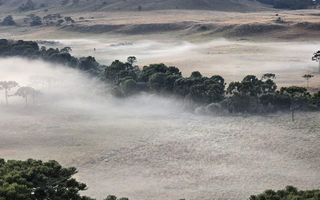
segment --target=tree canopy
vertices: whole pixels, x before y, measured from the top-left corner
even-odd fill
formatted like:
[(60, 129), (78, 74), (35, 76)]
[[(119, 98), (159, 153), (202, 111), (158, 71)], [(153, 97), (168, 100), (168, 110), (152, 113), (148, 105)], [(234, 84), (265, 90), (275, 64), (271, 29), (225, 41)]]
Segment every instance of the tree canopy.
[(40, 160), (29, 159), (25, 161), (13, 160), (5, 160), (0, 158), (0, 200), (29, 200), (46, 199), (67, 200), (71, 199), (78, 200), (93, 200), (93, 199), (85, 196), (81, 196), (79, 192), (87, 189), (86, 184), (78, 182), (71, 177), (77, 173), (76, 168), (72, 167), (67, 168), (63, 168), (57, 161), (51, 160), (47, 162), (44, 162)]
[(13, 19), (12, 15), (7, 15), (9, 16), (6, 16), (1, 24), (4, 26), (12, 26), (16, 24), (14, 20)]
[(250, 200), (299, 200), (316, 200), (320, 199), (320, 191), (319, 189), (309, 190), (298, 190), (296, 187), (289, 185), (285, 187), (285, 189), (275, 191), (271, 189), (268, 189), (263, 192), (263, 193), (256, 195), (251, 195), (249, 199)]

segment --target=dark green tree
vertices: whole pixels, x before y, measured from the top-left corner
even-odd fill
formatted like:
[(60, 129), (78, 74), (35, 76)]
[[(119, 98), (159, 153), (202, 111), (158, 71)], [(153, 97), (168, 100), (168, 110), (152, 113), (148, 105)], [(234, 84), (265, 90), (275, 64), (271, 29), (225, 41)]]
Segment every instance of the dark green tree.
[(292, 121), (294, 121), (294, 117), (295, 103), (300, 97), (306, 96), (310, 96), (310, 95), (307, 91), (307, 89), (303, 87), (291, 86), (289, 87), (283, 87), (281, 88), (279, 93), (282, 95), (286, 95), (286, 96), (290, 97), (291, 101), (291, 105)]
[(284, 187), (286, 188), (282, 190), (273, 191), (275, 190), (269, 189), (265, 190), (263, 193), (256, 195), (251, 195), (249, 199), (250, 200), (318, 200), (320, 196), (320, 191), (319, 189), (309, 190), (298, 190), (296, 187), (288, 185), (288, 186)]
[(19, 12), (24, 12), (32, 10), (34, 10), (36, 5), (32, 0), (27, 0), (26, 4), (23, 3), (23, 5), (22, 3), (20, 7), (19, 5)]
[(200, 72), (199, 71), (195, 71), (191, 73), (190, 77), (193, 78), (201, 78), (202, 76)]
[(138, 87), (136, 81), (132, 79), (127, 79), (129, 80), (125, 80), (122, 85), (122, 91), (125, 96), (128, 96), (136, 94), (138, 90)]
[(137, 58), (134, 56), (130, 56), (127, 58), (127, 62), (131, 64), (132, 66), (133, 64), (133, 63), (137, 62)]
[(42, 22), (41, 17), (37, 16), (34, 16), (32, 19), (31, 23), (30, 21), (30, 26), (37, 26), (42, 25)]
[(78, 69), (82, 70), (86, 72), (89, 72), (91, 74), (96, 74), (100, 72), (98, 72), (99, 64), (95, 59), (94, 57), (90, 56), (86, 57), (80, 58), (80, 61), (78, 65)]
[(261, 80), (266, 79), (276, 79), (276, 78), (275, 74), (271, 73), (266, 73), (265, 75), (264, 73), (261, 79)]
[(71, 17), (67, 16), (65, 17), (64, 18), (67, 23), (74, 21), (73, 20)]
[(68, 200), (72, 199), (77, 200), (93, 200), (93, 199), (85, 196), (81, 196), (79, 192), (87, 189), (86, 184), (78, 182), (71, 177), (77, 173), (76, 168), (72, 167), (67, 168), (63, 168), (57, 161), (51, 160), (47, 162), (43, 162), (40, 160), (29, 159), (25, 161), (11, 160), (6, 161), (0, 158), (0, 199), (9, 200), (20, 200), (51, 199)]
[(72, 51), (71, 47), (65, 47), (61, 49), (60, 48), (60, 53), (68, 53)]
[(158, 92), (162, 91), (164, 87), (165, 81), (165, 80), (168, 75), (164, 73), (159, 72), (154, 74), (149, 77), (148, 84), (151, 90)]
[(12, 26), (16, 24), (15, 21), (14, 21), (12, 16), (11, 15), (7, 15), (9, 16), (6, 16), (1, 24), (4, 26)]
[(307, 90), (309, 87), (309, 79), (315, 76), (310, 74), (306, 74), (301, 77), (304, 78), (307, 80)]

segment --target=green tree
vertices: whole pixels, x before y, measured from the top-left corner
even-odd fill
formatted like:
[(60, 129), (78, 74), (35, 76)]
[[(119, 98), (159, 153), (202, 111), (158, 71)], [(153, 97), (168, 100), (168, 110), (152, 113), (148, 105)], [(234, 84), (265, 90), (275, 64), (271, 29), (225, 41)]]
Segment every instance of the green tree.
[(307, 91), (307, 89), (303, 87), (291, 86), (289, 87), (283, 87), (280, 89), (280, 93), (281, 95), (285, 95), (289, 97), (290, 97), (291, 101), (291, 107), (292, 117), (292, 121), (294, 121), (294, 117), (295, 103), (300, 97), (306, 96), (310, 96), (310, 95)]
[(84, 57), (80, 58), (80, 61), (78, 65), (78, 69), (82, 70), (89, 73), (93, 75), (98, 75), (100, 73), (99, 68), (100, 65), (99, 64), (95, 59), (94, 57), (90, 56), (86, 57)]
[(266, 73), (265, 75), (264, 73), (261, 79), (261, 80), (266, 79), (276, 79), (276, 78), (275, 74), (271, 73)]
[(168, 75), (164, 73), (159, 73), (161, 72), (153, 74), (149, 77), (148, 84), (151, 90), (158, 92), (159, 92), (164, 89), (165, 80)]
[(227, 88), (226, 93), (232, 95), (227, 105), (229, 106), (232, 111), (239, 111), (243, 112), (250, 111), (250, 112), (255, 111), (261, 111), (260, 108), (261, 107), (260, 102), (262, 102), (262, 106), (268, 106), (270, 102), (266, 101), (273, 97), (277, 87), (273, 80), (269, 78), (275, 78), (275, 74), (264, 74), (260, 81), (255, 75), (249, 75), (245, 76), (241, 82), (231, 82)]
[(320, 91), (317, 92), (312, 95), (313, 103), (319, 107), (320, 105)]
[(34, 16), (32, 19), (31, 23), (30, 21), (30, 26), (37, 26), (42, 25), (42, 22), (41, 17), (37, 16)]
[(4, 89), (5, 91), (6, 105), (8, 105), (8, 92), (11, 88), (18, 87), (18, 83), (14, 81), (0, 81), (0, 90)]
[(132, 67), (133, 63), (137, 62), (137, 58), (134, 56), (130, 56), (127, 58), (127, 62), (131, 64)]
[(289, 185), (285, 187), (285, 189), (275, 191), (271, 189), (268, 189), (263, 192), (263, 193), (256, 195), (251, 195), (249, 199), (250, 200), (318, 200), (320, 196), (320, 191), (319, 189), (309, 190), (298, 190), (296, 187)]
[(122, 91), (125, 96), (129, 96), (135, 94), (136, 94), (136, 93), (138, 89), (138, 87), (136, 81), (135, 81), (132, 79), (127, 79), (129, 80), (125, 80), (123, 83), (122, 87)]
[(314, 75), (306, 74), (301, 77), (304, 78), (307, 80), (307, 90), (309, 87), (309, 79), (313, 77), (314, 77)]
[(20, 7), (19, 5), (19, 12), (24, 12), (32, 10), (34, 10), (36, 5), (32, 0), (27, 0), (26, 4), (23, 3), (23, 5), (22, 3)]
[(65, 47), (61, 49), (60, 48), (60, 53), (68, 53), (72, 51), (71, 47)]
[(7, 15), (9, 16), (6, 16), (1, 24), (4, 26), (12, 26), (16, 24), (15, 21), (14, 21), (12, 16), (11, 15)]
[(67, 23), (74, 21), (73, 20), (71, 17), (67, 16), (65, 17), (64, 18)]
[(193, 78), (201, 78), (202, 76), (200, 72), (199, 71), (195, 71), (191, 73), (190, 77)]
[(43, 162), (40, 160), (29, 159), (25, 161), (15, 160), (5, 160), (0, 158), (0, 199), (9, 200), (24, 200), (47, 199), (67, 200), (71, 199), (78, 200), (93, 200), (93, 199), (85, 196), (81, 196), (79, 192), (87, 189), (86, 184), (78, 182), (71, 177), (77, 173), (76, 168), (72, 167), (67, 168), (63, 168), (57, 161), (51, 160), (47, 162)]

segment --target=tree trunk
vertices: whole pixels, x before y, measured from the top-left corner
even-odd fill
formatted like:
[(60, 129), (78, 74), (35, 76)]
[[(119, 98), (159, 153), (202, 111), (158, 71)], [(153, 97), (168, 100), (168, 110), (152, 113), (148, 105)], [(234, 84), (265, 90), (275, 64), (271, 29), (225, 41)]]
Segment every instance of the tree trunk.
[(6, 102), (6, 106), (8, 106), (8, 95), (7, 88), (5, 88), (5, 94)]
[(25, 96), (26, 104), (26, 108), (28, 106), (27, 95), (28, 97), (28, 93), (27, 90)]

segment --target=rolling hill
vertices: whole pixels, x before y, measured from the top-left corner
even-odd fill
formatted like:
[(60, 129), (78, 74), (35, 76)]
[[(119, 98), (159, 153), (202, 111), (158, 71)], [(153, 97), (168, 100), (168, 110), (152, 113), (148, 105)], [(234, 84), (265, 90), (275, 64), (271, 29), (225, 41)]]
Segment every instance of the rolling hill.
[[(171, 9), (194, 10), (205, 10), (224, 11), (243, 12), (247, 12), (267, 10), (272, 9), (254, 0), (59, 0), (55, 1), (47, 0), (31, 0), (34, 4), (33, 9), (38, 10), (45, 10), (65, 12), (74, 12), (72, 13), (81, 12), (104, 11), (138, 11), (139, 5), (142, 11), (163, 10)], [(29, 0), (0, 0), (0, 9), (2, 13), (6, 13), (19, 12), (19, 7), (22, 6), (27, 5)], [(28, 9), (24, 10), (28, 12)]]

